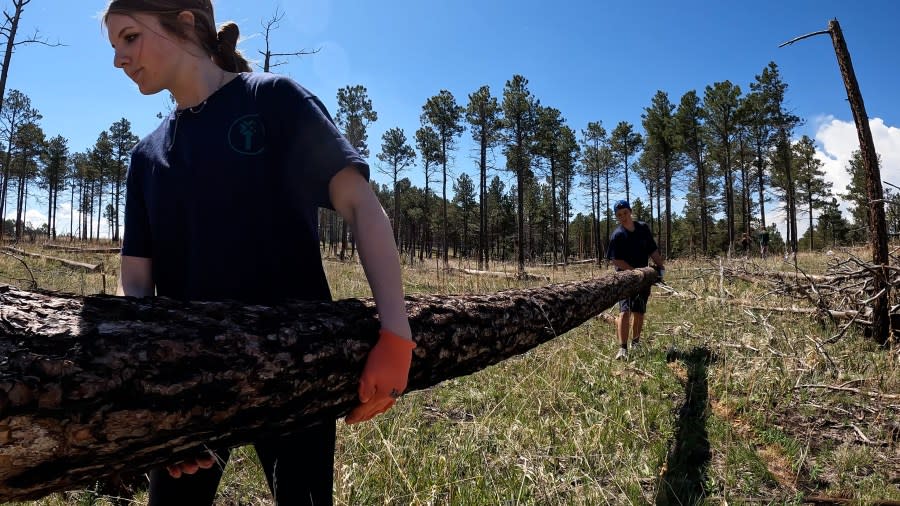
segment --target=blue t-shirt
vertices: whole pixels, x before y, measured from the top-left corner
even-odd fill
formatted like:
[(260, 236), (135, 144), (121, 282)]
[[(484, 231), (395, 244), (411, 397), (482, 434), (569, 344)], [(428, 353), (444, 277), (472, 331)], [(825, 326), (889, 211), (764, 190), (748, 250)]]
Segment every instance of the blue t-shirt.
[(629, 231), (620, 224), (611, 234), (609, 247), (607, 253), (607, 258), (611, 260), (621, 260), (626, 262), (633, 268), (647, 267), (649, 263), (649, 255), (658, 249), (649, 226), (642, 222), (634, 221), (634, 231)]
[(243, 73), (232, 80), (196, 107), (172, 112), (155, 131), (139, 142), (133, 151), (128, 172), (123, 255), (150, 258), (157, 294), (185, 300), (236, 300), (249, 303), (269, 303), (286, 299), (327, 300), (331, 297), (319, 254), (317, 226), (318, 207), (331, 207), (327, 184), (339, 170), (353, 165), (368, 179), (370, 168), (338, 130), (319, 99), (289, 78), (265, 73)]

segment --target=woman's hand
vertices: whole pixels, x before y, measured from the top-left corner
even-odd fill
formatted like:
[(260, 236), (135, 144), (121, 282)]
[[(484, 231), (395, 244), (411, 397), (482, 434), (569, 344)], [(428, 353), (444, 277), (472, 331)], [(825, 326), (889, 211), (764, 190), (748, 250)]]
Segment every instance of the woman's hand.
[(345, 423), (352, 424), (368, 420), (390, 409), (406, 388), (412, 357), (412, 351), (416, 345), (413, 341), (401, 337), (386, 329), (382, 329), (378, 341), (369, 354), (360, 381), (358, 391), (360, 403), (345, 419)]

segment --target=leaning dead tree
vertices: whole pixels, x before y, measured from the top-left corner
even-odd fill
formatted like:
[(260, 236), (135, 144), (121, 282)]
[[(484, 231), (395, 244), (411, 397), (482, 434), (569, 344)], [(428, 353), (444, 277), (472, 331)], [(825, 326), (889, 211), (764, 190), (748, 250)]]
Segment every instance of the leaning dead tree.
[(785, 46), (806, 38), (826, 33), (831, 37), (842, 77), (844, 82), (855, 123), (866, 176), (866, 188), (869, 206), (870, 243), (872, 255), (872, 262), (876, 267), (873, 276), (874, 289), (877, 296), (872, 302), (872, 335), (879, 343), (885, 344), (888, 340), (891, 329), (891, 321), (888, 313), (889, 285), (885, 269), (888, 265), (887, 230), (884, 206), (884, 197), (878, 160), (862, 95), (857, 81), (848, 49), (837, 19), (831, 19), (827, 30), (818, 31), (795, 38), (781, 45)]
[[(231, 447), (251, 442), (261, 434), (283, 434), (345, 415), (357, 402), (357, 381), (368, 352), (376, 339), (378, 324), (372, 299), (350, 299), (333, 302), (292, 302), (270, 307), (222, 302), (178, 302), (164, 298), (79, 297), (34, 293), (3, 286), (0, 290), (0, 501), (32, 499), (54, 492), (78, 488), (117, 476), (128, 476), (209, 448)], [(450, 378), (466, 375), (526, 351), (573, 328), (657, 280), (654, 269), (644, 268), (586, 281), (478, 295), (443, 296), (421, 295), (407, 296), (407, 307), (416, 343), (408, 390), (427, 388)]]

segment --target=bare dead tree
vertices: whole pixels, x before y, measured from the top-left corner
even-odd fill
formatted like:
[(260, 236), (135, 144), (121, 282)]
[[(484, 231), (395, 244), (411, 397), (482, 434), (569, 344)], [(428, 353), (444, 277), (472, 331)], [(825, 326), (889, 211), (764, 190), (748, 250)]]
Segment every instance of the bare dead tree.
[(271, 33), (280, 27), (280, 23), (286, 14), (277, 7), (272, 17), (262, 22), (263, 33), (265, 44), (265, 51), (258, 51), (263, 57), (263, 65), (260, 66), (264, 72), (270, 72), (270, 69), (288, 63), (285, 61), (278, 61), (272, 62), (272, 57), (296, 57), (318, 53), (320, 50), (319, 48), (312, 50), (302, 49), (298, 51), (283, 53), (276, 53), (271, 51)]
[(48, 42), (41, 37), (39, 32), (36, 28), (32, 35), (22, 40), (16, 40), (17, 35), (22, 13), (24, 9), (32, 0), (13, 0), (12, 4), (13, 10), (12, 14), (6, 9), (2, 10), (4, 18), (3, 23), (0, 27), (0, 36), (6, 39), (5, 49), (2, 66), (0, 70), (0, 110), (2, 110), (10, 63), (14, 49), (18, 46), (26, 44), (39, 44), (52, 47), (63, 46), (60, 42), (52, 43)]

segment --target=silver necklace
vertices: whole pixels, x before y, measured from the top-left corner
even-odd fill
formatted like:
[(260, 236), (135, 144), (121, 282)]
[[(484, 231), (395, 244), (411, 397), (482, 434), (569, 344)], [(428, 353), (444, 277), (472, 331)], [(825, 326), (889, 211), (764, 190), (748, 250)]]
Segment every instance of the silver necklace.
[(195, 114), (199, 114), (205, 107), (210, 97), (220, 90), (224, 85), (227, 74), (225, 71), (223, 71), (217, 86), (200, 104), (190, 107), (183, 109), (182, 112), (186, 111)]
[(180, 110), (175, 110), (175, 122), (170, 142), (166, 152), (171, 153), (175, 141), (181, 115), (186, 111), (192, 114), (199, 114), (205, 107), (210, 97), (220, 90), (224, 86), (227, 75), (226, 71), (223, 71), (217, 86), (200, 104)]

